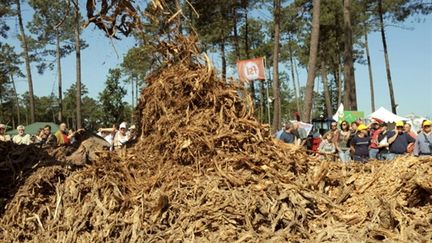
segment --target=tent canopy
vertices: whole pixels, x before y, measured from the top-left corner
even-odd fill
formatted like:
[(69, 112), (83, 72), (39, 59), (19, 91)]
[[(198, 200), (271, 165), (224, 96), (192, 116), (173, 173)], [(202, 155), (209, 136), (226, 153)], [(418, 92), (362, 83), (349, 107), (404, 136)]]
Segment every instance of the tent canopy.
[(369, 115), (368, 118), (373, 119), (371, 118), (376, 118), (381, 120), (385, 122), (391, 122), (389, 123), (400, 121), (406, 121), (410, 120), (410, 119), (403, 117), (397, 115), (389, 111), (383, 107), (380, 107), (379, 109)]
[[(51, 127), (51, 132), (56, 132), (59, 128), (60, 127), (56, 124), (51, 122), (36, 122), (31, 124), (30, 124), (27, 126), (25, 126), (25, 132), (28, 134), (32, 135), (36, 135), (39, 129), (45, 127), (45, 125), (50, 125)], [(12, 135), (12, 136), (18, 134), (18, 132), (15, 128), (15, 130), (8, 131), (7, 134)]]

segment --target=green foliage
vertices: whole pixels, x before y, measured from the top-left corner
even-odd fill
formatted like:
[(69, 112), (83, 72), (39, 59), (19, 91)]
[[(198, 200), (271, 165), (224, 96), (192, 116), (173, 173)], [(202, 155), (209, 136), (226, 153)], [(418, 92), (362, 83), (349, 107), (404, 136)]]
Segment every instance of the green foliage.
[[(11, 6), (13, 3), (13, 1), (11, 0), (4, 0), (0, 1), (0, 37), (5, 38), (7, 38), (7, 33), (10, 28), (7, 24), (4, 18), (12, 14), (13, 11), (12, 10)], [(1, 45), (1, 41), (0, 43)]]
[[(33, 57), (33, 61), (38, 62), (38, 71), (41, 75), (48, 66), (52, 70), (55, 63), (54, 61), (56, 57), (56, 48), (57, 40), (59, 45), (60, 59), (71, 53), (75, 50), (75, 24), (74, 9), (70, 1), (64, 0), (55, 1), (47, 0), (30, 0), (29, 5), (33, 8), (34, 12), (32, 19), (27, 25), (27, 27), (32, 34), (35, 35), (35, 38), (29, 38), (29, 46), (32, 51), (31, 56)], [(81, 40), (81, 49), (88, 47), (84, 40)], [(81, 23), (83, 20), (80, 15)], [(49, 56), (53, 57), (50, 60)]]
[(118, 124), (128, 118), (125, 113), (125, 105), (123, 99), (126, 94), (125, 88), (120, 85), (121, 81), (121, 71), (119, 68), (109, 69), (109, 74), (105, 83), (105, 89), (99, 93), (99, 98), (101, 105), (102, 115), (102, 119), (101, 124), (105, 126), (110, 126), (113, 124)]
[(123, 59), (121, 66), (122, 72), (128, 76), (128, 82), (135, 81), (133, 80), (138, 80), (138, 86), (141, 87), (144, 83), (144, 79), (148, 71), (150, 70), (151, 66), (152, 57), (149, 55), (150, 51), (144, 44), (143, 46), (131, 48)]
[(194, 19), (193, 24), (205, 46), (209, 47), (212, 46), (218, 46), (221, 42), (225, 42), (230, 35), (233, 26), (232, 15), (232, 10), (234, 1), (230, 0), (216, 0), (212, 1), (210, 7), (208, 1), (195, 0), (191, 2), (199, 15), (199, 18)]

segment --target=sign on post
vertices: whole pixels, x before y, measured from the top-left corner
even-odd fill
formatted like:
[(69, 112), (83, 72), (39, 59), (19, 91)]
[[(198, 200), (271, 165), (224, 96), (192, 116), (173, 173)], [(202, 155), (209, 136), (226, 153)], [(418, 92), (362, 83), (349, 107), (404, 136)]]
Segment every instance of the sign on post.
[(261, 80), (265, 80), (265, 75), (264, 60), (263, 56), (258, 58), (250, 59), (246, 60), (242, 60), (237, 62), (237, 68), (240, 80), (244, 81)]

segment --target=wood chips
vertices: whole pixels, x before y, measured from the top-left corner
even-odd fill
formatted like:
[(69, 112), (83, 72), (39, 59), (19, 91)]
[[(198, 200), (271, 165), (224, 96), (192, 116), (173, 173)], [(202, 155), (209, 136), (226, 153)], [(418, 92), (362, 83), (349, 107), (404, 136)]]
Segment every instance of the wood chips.
[(100, 154), (99, 158), (73, 170), (59, 165), (43, 166), (26, 178), (9, 200), (0, 220), (0, 241), (95, 242), (295, 242), (340, 242), (377, 241), (426, 242), (432, 240), (432, 158), (403, 157), (391, 162), (371, 162), (367, 164), (343, 164), (327, 161), (317, 161), (307, 155), (301, 148), (281, 143), (270, 137), (269, 127), (261, 124), (254, 118), (251, 101), (239, 82), (218, 80), (207, 58), (197, 54), (194, 39), (178, 36), (174, 43), (162, 43), (159, 50), (165, 57), (166, 62), (147, 79), (148, 87), (142, 91), (139, 107), (141, 118), (141, 136), (137, 143), (124, 153)]

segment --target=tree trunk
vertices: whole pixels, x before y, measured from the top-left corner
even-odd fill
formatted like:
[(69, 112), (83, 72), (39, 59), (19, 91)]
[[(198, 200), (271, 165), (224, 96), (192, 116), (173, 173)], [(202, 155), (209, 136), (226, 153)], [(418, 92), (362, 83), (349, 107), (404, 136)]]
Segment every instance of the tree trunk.
[(29, 90), (29, 94), (30, 116), (30, 123), (34, 123), (35, 121), (35, 108), (34, 99), (33, 84), (31, 71), (30, 64), (30, 60), (28, 52), (29, 52), (28, 47), (27, 39), (24, 31), (24, 27), (21, 13), (21, 9), (20, 0), (16, 0), (17, 8), (17, 12), (18, 18), (21, 37), (22, 40), (25, 63), (28, 82)]
[(293, 83), (294, 90), (296, 99), (297, 112), (300, 112), (299, 97), (299, 88), (296, 84), (295, 74), (294, 71), (294, 67), (293, 56), (291, 44), (289, 42), (288, 46), (289, 52), (289, 59), (290, 63), (291, 75)]
[(58, 33), (56, 35), (56, 55), (58, 79), (58, 87), (59, 105), (59, 121), (60, 123), (63, 122), (63, 112), (62, 93), (62, 79), (61, 64), (60, 45), (60, 37)]
[(226, 72), (227, 74), (226, 66), (226, 62), (225, 45), (225, 40), (222, 40), (222, 42), (220, 44), (221, 57), (222, 67), (222, 79), (225, 80), (226, 80)]
[(237, 14), (236, 10), (237, 10), (236, 6), (233, 6), (232, 12), (233, 16), (233, 28), (234, 46), (237, 59), (237, 61), (240, 60), (241, 56), (240, 52), (239, 39), (238, 32), (237, 28), (238, 28), (237, 18)]
[(302, 109), (303, 111), (303, 106), (302, 102), (299, 101), (302, 99), (301, 94), (301, 87), (299, 81), (299, 75), (297, 67), (296, 59), (293, 59), (293, 65), (294, 65), (293, 67), (295, 71), (296, 81), (296, 85), (298, 89), (299, 105), (300, 109), (299, 110), (299, 114), (301, 114)]
[(397, 114), (395, 99), (392, 81), (391, 76), (389, 60), (387, 46), (385, 33), (383, 15), (382, 4), (382, 0), (379, 0), (378, 4), (379, 12), (380, 25), (382, 40), (384, 51), (385, 62), (386, 68), (387, 77), (389, 88), (391, 103), (392, 113)]
[[(249, 47), (249, 34), (248, 29), (249, 31), (248, 24), (248, 12), (247, 5), (248, 7), (247, 3), (244, 8), (245, 10), (245, 37), (244, 41), (245, 47), (245, 51), (246, 59), (248, 59), (250, 58)], [(255, 93), (254, 80), (251, 80), (250, 83), (250, 91), (253, 104), (254, 108), (255, 106)]]
[(372, 112), (375, 111), (374, 91), (374, 84), (372, 70), (370, 56), (368, 44), (368, 36), (366, 29), (365, 32), (364, 36), (365, 40), (365, 45), (366, 53), (367, 57), (368, 69), (370, 84), (371, 102), (371, 110)]
[(312, 28), (310, 49), (308, 65), (308, 71), (306, 87), (304, 101), (304, 107), (303, 122), (310, 122), (311, 118), (311, 114), (313, 102), (313, 94), (315, 74), (316, 64), (317, 60), (319, 35), (320, 15), (320, 0), (313, 0), (313, 11)]
[[(20, 114), (20, 110), (18, 94), (17, 93), (14, 78), (13, 80), (13, 76), (11, 73), (10, 77), (12, 82), (15, 98), (16, 99), (17, 117), (17, 121), (19, 125), (21, 123)], [(14, 127), (15, 129), (15, 126)]]
[(273, 121), (272, 126), (275, 131), (279, 129), (281, 125), (281, 105), (280, 90), (279, 71), (278, 67), (279, 61), (279, 57), (280, 47), (279, 43), (280, 39), (280, 30), (281, 0), (274, 0), (274, 24), (275, 24), (273, 55), (273, 88), (274, 106)]
[(131, 107), (132, 105), (131, 119), (131, 123), (133, 124), (135, 123), (134, 118), (134, 114), (133, 110), (135, 106), (134, 103), (135, 103), (134, 90), (134, 77), (132, 77), (131, 80), (131, 86), (132, 100)]
[(356, 89), (354, 74), (353, 60), (352, 43), (352, 36), (351, 17), (350, 13), (351, 7), (351, 0), (344, 0), (344, 12), (343, 10), (344, 16), (344, 68), (345, 86), (344, 107), (346, 107), (350, 110), (357, 110)]
[(260, 110), (261, 122), (264, 123), (265, 119), (265, 110), (264, 106), (265, 98), (265, 89), (264, 84), (265, 80), (261, 80), (260, 83)]
[(76, 95), (76, 129), (80, 129), (82, 125), (81, 118), (81, 69), (80, 48), (80, 18), (78, 1), (76, 1), (75, 6), (75, 39), (76, 61), (76, 88), (77, 86)]
[(332, 110), (331, 99), (329, 89), (329, 83), (327, 77), (327, 70), (325, 66), (324, 62), (321, 62), (321, 78), (322, 76), (324, 95), (326, 108), (327, 116), (328, 117), (332, 116), (333, 112)]

